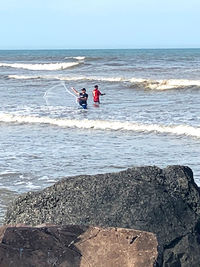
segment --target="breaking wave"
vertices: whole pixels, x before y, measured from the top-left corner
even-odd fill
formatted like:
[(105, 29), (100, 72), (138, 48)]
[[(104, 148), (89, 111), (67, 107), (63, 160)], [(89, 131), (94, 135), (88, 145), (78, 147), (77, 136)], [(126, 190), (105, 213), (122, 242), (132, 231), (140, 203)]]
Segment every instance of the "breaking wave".
[(120, 83), (118, 82), (127, 83), (132, 87), (138, 87), (153, 90), (166, 90), (184, 88), (196, 87), (200, 87), (200, 80), (175, 79), (156, 80), (139, 78), (135, 78), (113, 77), (109, 77), (87, 76), (70, 76), (48, 75), (17, 75), (9, 75), (8, 78), (17, 79), (52, 79), (64, 81), (88, 81), (109, 82), (113, 82)]
[(13, 79), (52, 79), (64, 81), (77, 81), (81, 80), (94, 81), (101, 81), (114, 82), (118, 82), (129, 81), (123, 78), (117, 77), (106, 77), (88, 76), (73, 76), (69, 77), (56, 75), (8, 75), (8, 78)]
[(35, 79), (39, 79), (44, 78), (44, 76), (38, 75), (8, 75), (8, 78), (13, 79), (19, 79), (20, 81), (20, 79), (24, 80)]
[(65, 59), (71, 59), (71, 58), (81, 61), (85, 60), (86, 57), (84, 56), (77, 56), (75, 57), (65, 57)]
[(196, 127), (185, 125), (171, 125), (165, 126), (167, 125), (153, 124), (147, 124), (135, 122), (108, 121), (102, 120), (90, 120), (86, 119), (82, 120), (70, 119), (59, 119), (47, 117), (25, 116), (15, 115), (4, 113), (0, 114), (0, 122), (6, 123), (29, 124), (45, 124), (69, 128), (76, 128), (87, 129), (102, 130), (125, 131), (139, 132), (150, 133), (152, 132), (166, 134), (171, 134), (180, 136), (182, 135), (189, 136), (197, 138), (200, 138), (200, 127)]
[[(61, 70), (69, 68), (76, 66), (80, 64), (79, 62), (71, 62), (53, 63), (48, 63), (40, 64), (36, 63), (34, 64), (16, 63), (1, 63), (0, 61), (0, 67), (8, 67), (20, 69), (35, 70)], [(15, 75), (18, 76), (20, 75)]]
[(133, 78), (129, 81), (133, 84), (140, 84), (144, 86), (146, 88), (154, 90), (165, 90), (174, 89), (191, 87), (195, 86), (200, 87), (200, 80), (196, 80), (178, 79), (169, 79), (159, 80), (141, 79)]

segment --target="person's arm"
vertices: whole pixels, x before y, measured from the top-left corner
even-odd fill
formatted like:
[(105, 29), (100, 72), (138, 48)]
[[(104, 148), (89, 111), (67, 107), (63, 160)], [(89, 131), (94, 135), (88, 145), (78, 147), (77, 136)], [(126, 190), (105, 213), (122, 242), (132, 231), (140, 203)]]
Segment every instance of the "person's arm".
[(71, 87), (71, 88), (74, 92), (76, 94), (79, 96), (79, 93), (75, 88)]
[(105, 93), (101, 93), (101, 91), (99, 91), (100, 95), (105, 95)]

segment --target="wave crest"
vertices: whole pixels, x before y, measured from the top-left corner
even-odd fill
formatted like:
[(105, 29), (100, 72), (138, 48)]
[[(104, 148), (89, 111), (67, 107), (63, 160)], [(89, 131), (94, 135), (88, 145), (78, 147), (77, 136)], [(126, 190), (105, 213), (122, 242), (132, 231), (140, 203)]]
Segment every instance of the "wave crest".
[(75, 56), (73, 57), (65, 57), (65, 59), (71, 59), (72, 58), (80, 61), (84, 61), (86, 57), (84, 56)]
[(108, 121), (102, 120), (90, 120), (86, 119), (82, 120), (70, 119), (58, 119), (47, 117), (24, 116), (2, 113), (0, 116), (0, 122), (8, 123), (27, 124), (44, 124), (55, 125), (59, 127), (88, 129), (103, 130), (126, 131), (141, 132), (148, 133), (152, 132), (159, 133), (179, 135), (192, 136), (190, 137), (200, 138), (200, 127), (196, 127), (185, 125), (171, 125), (165, 126), (167, 125), (153, 124), (146, 124), (135, 122)]
[(165, 90), (176, 89), (185, 88), (196, 87), (200, 87), (200, 80), (175, 79), (171, 79), (155, 80), (140, 78), (135, 78), (113, 77), (109, 77), (87, 76), (71, 76), (47, 75), (39, 75), (35, 76), (27, 75), (9, 75), (8, 78), (17, 79), (52, 79), (64, 81), (88, 81), (109, 82), (113, 82), (120, 83), (118, 82), (126, 83), (130, 84), (131, 87), (136, 87), (153, 90)]
[(183, 88), (195, 86), (200, 87), (200, 80), (196, 80), (178, 79), (166, 79), (156, 80), (137, 78), (133, 78), (129, 80), (133, 84), (138, 84), (148, 89), (157, 90), (165, 90)]
[(58, 63), (54, 63), (34, 64), (16, 63), (1, 63), (0, 61), (0, 67), (8, 67), (20, 69), (35, 70), (61, 70), (69, 68), (76, 66), (80, 64), (79, 62), (71, 62), (65, 63), (67, 62)]

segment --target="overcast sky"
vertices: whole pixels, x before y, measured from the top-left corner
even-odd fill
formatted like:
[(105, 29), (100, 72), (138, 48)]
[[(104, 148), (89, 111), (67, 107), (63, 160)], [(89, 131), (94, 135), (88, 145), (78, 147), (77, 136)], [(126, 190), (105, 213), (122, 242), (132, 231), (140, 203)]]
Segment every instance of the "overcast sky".
[(41, 49), (106, 48), (194, 48), (200, 47), (200, 0), (1, 0), (0, 5), (0, 49)]

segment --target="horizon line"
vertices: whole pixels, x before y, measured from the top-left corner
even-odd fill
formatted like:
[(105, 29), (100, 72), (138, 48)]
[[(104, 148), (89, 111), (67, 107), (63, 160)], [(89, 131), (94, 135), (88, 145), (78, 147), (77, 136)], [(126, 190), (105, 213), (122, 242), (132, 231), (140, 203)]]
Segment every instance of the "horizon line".
[(0, 48), (0, 51), (33, 51), (50, 50), (178, 50), (195, 49), (200, 49), (200, 47), (164, 47), (152, 48), (148, 47), (150, 48)]

